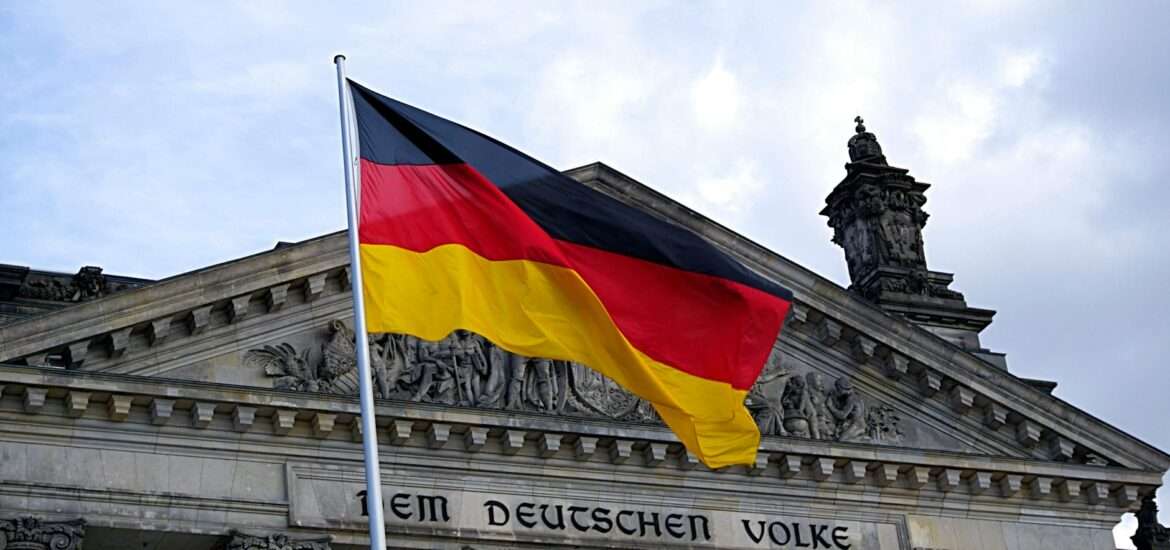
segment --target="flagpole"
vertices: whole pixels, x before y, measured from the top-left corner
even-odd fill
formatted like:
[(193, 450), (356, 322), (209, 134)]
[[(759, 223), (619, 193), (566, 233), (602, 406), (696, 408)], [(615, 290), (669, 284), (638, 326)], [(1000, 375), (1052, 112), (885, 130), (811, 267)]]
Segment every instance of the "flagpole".
[(338, 54), (334, 59), (337, 70), (346, 192), (351, 286), (353, 297), (355, 344), (358, 371), (362, 437), (366, 478), (366, 505), (369, 521), (370, 549), (375, 550), (386, 550), (386, 542), (375, 414), (373, 403), (372, 383), (359, 251), (357, 193), (359, 177), (356, 149), (357, 136), (354, 132), (350, 109), (351, 101), (349, 88), (345, 73), (345, 56)]

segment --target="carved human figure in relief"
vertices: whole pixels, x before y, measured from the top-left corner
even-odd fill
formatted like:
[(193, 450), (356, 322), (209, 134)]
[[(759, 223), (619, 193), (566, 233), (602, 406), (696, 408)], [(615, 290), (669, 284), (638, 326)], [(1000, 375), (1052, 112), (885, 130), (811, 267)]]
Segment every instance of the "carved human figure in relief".
[(828, 399), (823, 376), (816, 372), (810, 372), (805, 375), (805, 379), (810, 405), (809, 419), (811, 436), (815, 439), (833, 439), (836, 431), (835, 422), (827, 403)]
[(376, 397), (383, 399), (389, 399), (393, 397), (407, 364), (406, 342), (404, 335), (386, 334), (377, 337), (371, 336), (370, 343), (370, 349), (371, 369), (375, 384)]
[(502, 407), (507, 388), (506, 375), (510, 354), (501, 348), (493, 345), (479, 337), (487, 350), (476, 372), (476, 406), (487, 408), (498, 408)]
[(460, 406), (472, 406), (476, 405), (481, 386), (479, 379), (480, 365), (485, 362), (474, 335), (466, 331), (457, 330), (450, 337), (452, 352), (453, 371), (457, 388), (458, 402)]
[(866, 434), (866, 410), (864, 402), (854, 390), (851, 381), (846, 377), (837, 378), (834, 389), (829, 395), (828, 407), (837, 423), (837, 439), (841, 441), (851, 441), (863, 438)]
[[(567, 388), (563, 387), (564, 377), (568, 374), (563, 372), (559, 378), (554, 371), (554, 361), (542, 358), (529, 358), (512, 353), (510, 361), (510, 380), (508, 392), (508, 409), (524, 409), (526, 401), (533, 403), (537, 409), (551, 412), (557, 410), (563, 401), (562, 397)], [(560, 371), (566, 370), (562, 364)]]
[[(766, 368), (753, 387), (751, 395), (751, 408), (761, 434), (766, 435), (788, 435), (784, 427), (783, 402), (783, 395), (787, 386), (786, 381), (793, 376), (788, 370), (778, 366), (770, 372)], [(778, 391), (766, 391), (766, 387), (780, 387)]]
[(452, 354), (449, 341), (432, 341), (420, 340), (418, 347), (417, 366), (420, 377), (419, 386), (411, 400), (425, 402), (437, 402), (447, 404), (454, 404), (451, 394), (454, 384), (451, 361)]
[(509, 354), (509, 384), (507, 394), (507, 408), (513, 410), (519, 410), (523, 409), (523, 392), (526, 373), (528, 365), (527, 358), (514, 354)]
[(796, 437), (811, 437), (812, 433), (810, 418), (813, 414), (812, 405), (804, 378), (796, 376), (788, 380), (781, 398), (784, 431), (784, 435), (790, 435)]
[(77, 290), (71, 298), (71, 301), (83, 301), (96, 298), (100, 298), (106, 294), (106, 280), (101, 267), (91, 266), (85, 266), (73, 277), (72, 281)]
[(888, 259), (899, 265), (911, 267), (923, 265), (918, 229), (914, 222), (910, 213), (906, 211), (893, 211), (884, 215), (880, 222), (880, 229), (883, 235), (882, 239)]

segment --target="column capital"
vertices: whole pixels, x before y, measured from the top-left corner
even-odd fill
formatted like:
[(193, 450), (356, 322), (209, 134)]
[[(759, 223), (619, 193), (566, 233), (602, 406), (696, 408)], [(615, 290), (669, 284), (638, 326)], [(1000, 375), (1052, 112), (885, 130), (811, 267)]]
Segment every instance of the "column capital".
[(30, 516), (22, 516), (14, 519), (0, 519), (0, 550), (77, 550), (82, 547), (85, 531), (85, 520), (81, 518), (63, 521), (48, 521)]

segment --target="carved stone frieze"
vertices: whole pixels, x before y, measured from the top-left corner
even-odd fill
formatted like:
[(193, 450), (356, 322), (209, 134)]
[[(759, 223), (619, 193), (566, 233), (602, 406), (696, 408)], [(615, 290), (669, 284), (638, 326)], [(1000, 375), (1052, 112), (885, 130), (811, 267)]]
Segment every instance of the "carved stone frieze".
[(748, 398), (748, 408), (753, 412), (762, 434), (809, 438), (823, 440), (858, 441), (893, 444), (901, 442), (900, 417), (893, 408), (883, 405), (871, 405), (854, 390), (851, 380), (847, 377), (837, 378), (830, 386), (819, 372), (797, 373), (782, 367), (776, 367), (762, 376)]
[(103, 274), (101, 266), (85, 266), (72, 276), (43, 273), (31, 273), (16, 292), (16, 297), (61, 302), (82, 302), (100, 298), (113, 293), (143, 286), (147, 281), (132, 280), (121, 277), (111, 277)]
[(81, 550), (85, 532), (85, 519), (65, 521), (46, 521), (29, 516), (12, 519), (0, 519), (0, 550)]
[(294, 539), (284, 534), (272, 534), (264, 536), (250, 535), (233, 530), (229, 533), (230, 539), (218, 548), (222, 550), (331, 550), (332, 537), (327, 535), (318, 537)]
[[(653, 406), (620, 387), (615, 381), (579, 363), (521, 356), (505, 351), (478, 334), (458, 330), (442, 340), (433, 342), (398, 334), (375, 334), (370, 336), (371, 364), (377, 397), (454, 406), (525, 411), (559, 415), (596, 417), (633, 422), (660, 423)], [(900, 443), (899, 416), (892, 408), (868, 402), (855, 391), (847, 376), (828, 384), (819, 373), (798, 374), (774, 365), (763, 375), (746, 401), (764, 434), (850, 441)], [(264, 370), (277, 389), (353, 395), (357, 393), (354, 334), (343, 321), (333, 320), (318, 353), (308, 348), (299, 350), (287, 343), (247, 351), (244, 363)]]
[[(630, 421), (657, 422), (657, 415), (649, 404), (627, 392), (610, 379), (582, 365), (570, 362), (520, 356), (503, 350), (481, 336), (467, 331), (456, 331), (443, 340), (432, 342), (401, 334), (372, 334), (369, 339), (376, 397), (455, 406), (592, 416)], [(264, 369), (276, 389), (356, 395), (358, 386), (353, 331), (343, 322), (336, 320), (330, 323), (329, 333), (318, 354), (307, 348), (299, 350), (287, 343), (250, 350), (245, 355), (245, 364)]]

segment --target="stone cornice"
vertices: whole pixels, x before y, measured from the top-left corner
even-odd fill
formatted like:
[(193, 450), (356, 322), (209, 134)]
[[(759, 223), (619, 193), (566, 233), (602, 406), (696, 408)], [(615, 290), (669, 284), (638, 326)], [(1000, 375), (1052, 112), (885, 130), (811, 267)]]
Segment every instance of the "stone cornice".
[(94, 344), (94, 326), (138, 327), (160, 320), (158, 309), (163, 306), (171, 313), (165, 320), (167, 333), (198, 333), (211, 310), (203, 311), (203, 307), (243, 296), (256, 300), (269, 309), (280, 309), (290, 287), (273, 286), (272, 280), (301, 280), (306, 285), (310, 276), (328, 271), (336, 271), (349, 263), (343, 233), (334, 233), (307, 241), (171, 277), (148, 286), (120, 293), (0, 327), (0, 361), (7, 361), (51, 349), (73, 345), (75, 350), (86, 351), (75, 344), (83, 343), (86, 348)]
[(853, 334), (875, 352), (872, 357), (895, 357), (888, 363), (894, 367), (886, 372), (893, 378), (922, 386), (928, 395), (954, 395), (963, 413), (973, 410), (988, 415), (993, 425), (1007, 422), (1020, 427), (1023, 441), (1033, 446), (1045, 438), (1056, 442), (1057, 449), (1069, 449), (1059, 438), (1063, 438), (1096, 452), (1112, 451), (1107, 458), (1127, 467), (1165, 472), (1170, 466), (1170, 456), (1058, 398), (1045, 393), (919, 327), (888, 314), (836, 284), (599, 162), (567, 171), (568, 175), (607, 194), (656, 214), (699, 233), (767, 277), (782, 282), (793, 291), (798, 303), (797, 322), (820, 324), (835, 344), (841, 335)]
[[(882, 491), (893, 499), (965, 498), (995, 510), (1002, 501), (1015, 505), (1043, 501), (1069, 512), (1115, 514), (1130, 509), (1161, 482), (1159, 473), (1125, 469), (786, 438), (765, 438), (756, 465), (709, 471), (683, 450), (671, 433), (663, 428), (592, 420), (383, 401), (378, 403), (380, 440), (428, 456), (427, 461), (469, 462), (457, 456), (475, 454), (481, 462), (556, 460), (596, 468), (608, 463), (615, 473), (688, 477), (688, 483), (701, 486), (707, 475), (724, 481), (728, 475), (749, 477), (778, 478), (797, 487), (853, 491)], [(40, 414), (94, 429), (106, 423), (115, 431), (176, 429), (213, 440), (218, 439), (238, 453), (240, 438), (252, 434), (270, 441), (289, 438), (288, 448), (304, 448), (304, 439), (327, 443), (349, 459), (360, 455), (356, 399), (341, 396), (283, 392), (244, 387), (0, 364), (0, 399), (8, 408), (17, 402), (32, 423)], [(313, 449), (314, 456), (323, 456), (321, 447)], [(199, 445), (214, 451), (215, 444)], [(33, 432), (24, 437), (44, 437)]]

